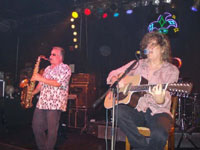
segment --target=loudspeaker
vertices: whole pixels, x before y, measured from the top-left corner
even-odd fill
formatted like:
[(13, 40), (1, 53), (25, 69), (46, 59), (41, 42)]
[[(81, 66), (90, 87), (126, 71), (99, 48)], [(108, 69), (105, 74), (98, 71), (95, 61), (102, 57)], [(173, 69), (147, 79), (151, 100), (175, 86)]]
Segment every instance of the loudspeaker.
[(86, 83), (91, 84), (95, 84), (96, 80), (95, 82), (95, 75), (93, 74), (81, 73), (77, 73), (79, 74), (73, 74), (71, 78), (71, 83), (74, 83), (72, 84), (77, 83), (82, 83), (82, 84)]
[(82, 128), (86, 126), (87, 120), (87, 111), (88, 111), (87, 109), (79, 108), (70, 108), (68, 111), (69, 115), (68, 113), (68, 127), (77, 128)]
[(81, 83), (81, 84), (76, 83), (74, 84), (70, 84), (70, 92), (71, 94), (75, 94), (77, 95), (76, 106), (76, 107), (81, 108), (90, 108), (94, 102), (96, 98), (96, 90), (95, 86), (87, 83)]

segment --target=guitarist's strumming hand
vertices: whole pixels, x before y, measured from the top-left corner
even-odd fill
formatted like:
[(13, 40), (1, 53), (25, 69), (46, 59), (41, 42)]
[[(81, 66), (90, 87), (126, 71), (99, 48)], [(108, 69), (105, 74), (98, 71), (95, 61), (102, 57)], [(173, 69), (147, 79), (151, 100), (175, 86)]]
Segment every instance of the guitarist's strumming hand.
[(168, 85), (166, 85), (166, 86), (163, 90), (162, 84), (159, 84), (153, 87), (149, 87), (149, 93), (152, 94), (152, 95), (157, 103), (160, 104), (164, 103), (165, 97), (165, 93)]

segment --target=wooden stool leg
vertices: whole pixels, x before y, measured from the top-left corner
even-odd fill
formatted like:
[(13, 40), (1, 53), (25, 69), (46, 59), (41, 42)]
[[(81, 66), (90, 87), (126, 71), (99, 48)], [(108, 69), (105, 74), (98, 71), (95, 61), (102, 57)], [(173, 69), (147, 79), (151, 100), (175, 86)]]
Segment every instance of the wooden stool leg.
[(127, 141), (125, 141), (126, 149), (126, 150), (130, 150), (130, 144), (128, 140), (127, 135), (125, 140)]
[(164, 148), (164, 150), (168, 150), (168, 139)]

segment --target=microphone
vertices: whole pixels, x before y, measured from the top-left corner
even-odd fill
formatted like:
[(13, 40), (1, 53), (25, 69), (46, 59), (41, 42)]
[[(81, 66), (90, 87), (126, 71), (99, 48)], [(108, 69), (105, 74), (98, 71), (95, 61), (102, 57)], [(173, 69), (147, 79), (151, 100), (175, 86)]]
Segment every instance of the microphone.
[(145, 49), (144, 50), (140, 50), (136, 51), (136, 54), (140, 55), (140, 58), (146, 57), (149, 53), (149, 50)]
[(143, 52), (144, 55), (148, 55), (149, 54), (149, 50), (148, 49), (144, 49)]
[(145, 49), (141, 51), (140, 50), (136, 51), (136, 54), (143, 55), (141, 54), (148, 55), (149, 54), (149, 50)]

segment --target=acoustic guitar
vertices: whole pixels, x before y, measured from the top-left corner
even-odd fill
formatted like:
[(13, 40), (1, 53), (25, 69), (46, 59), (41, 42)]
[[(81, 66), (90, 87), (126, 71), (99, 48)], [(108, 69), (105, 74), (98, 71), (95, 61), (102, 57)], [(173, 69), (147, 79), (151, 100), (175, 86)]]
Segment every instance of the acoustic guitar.
[[(135, 76), (125, 76), (123, 80), (125, 84), (122, 88), (119, 88), (119, 93), (118, 100), (115, 100), (115, 105), (120, 104), (128, 104), (132, 106), (133, 107), (135, 107), (137, 104), (138, 99), (148, 91), (149, 91), (149, 87), (157, 86), (156, 85), (150, 85), (146, 84), (147, 82), (144, 78), (138, 75)], [(166, 90), (174, 94), (175, 93), (179, 94), (179, 96), (183, 95), (190, 94), (190, 93), (192, 89), (192, 84), (190, 83), (172, 83), (168, 84), (162, 84), (163, 89), (167, 88), (166, 89)], [(113, 107), (113, 92), (111, 91), (109, 91), (105, 97), (104, 106), (107, 109), (109, 109)]]

